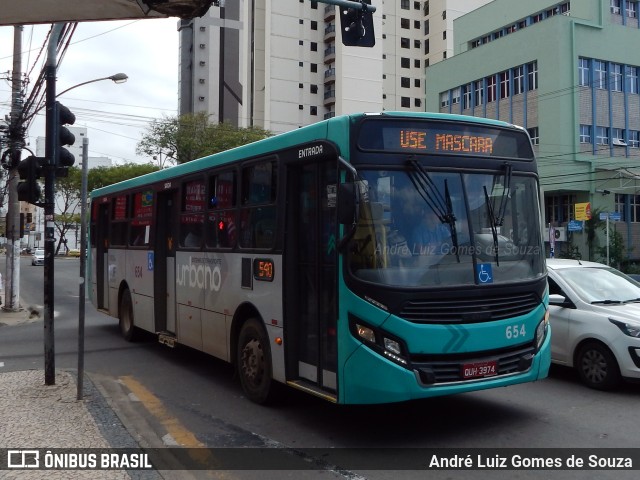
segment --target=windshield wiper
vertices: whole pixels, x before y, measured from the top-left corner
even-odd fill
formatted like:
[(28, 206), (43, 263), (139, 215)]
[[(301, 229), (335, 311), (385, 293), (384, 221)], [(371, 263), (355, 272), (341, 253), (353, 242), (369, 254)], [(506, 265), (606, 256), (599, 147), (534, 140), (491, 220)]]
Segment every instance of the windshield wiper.
[(607, 300), (602, 300), (592, 301), (591, 304), (603, 304), (608, 305), (616, 304), (620, 304), (624, 303), (620, 300), (605, 299)]
[(445, 190), (444, 197), (431, 178), (428, 172), (422, 167), (418, 161), (409, 159), (407, 162), (410, 168), (408, 174), (409, 178), (420, 195), (431, 210), (437, 217), (441, 223), (448, 225), (451, 234), (451, 238), (456, 255), (457, 261), (460, 262), (457, 236), (456, 219), (453, 208), (447, 180), (445, 178)]
[(485, 203), (487, 211), (487, 215), (489, 219), (490, 226), (493, 238), (495, 261), (497, 266), (499, 266), (499, 254), (498, 249), (499, 245), (498, 240), (496, 218), (494, 214), (493, 206), (490, 200), (486, 186), (483, 186), (484, 193), (485, 197)]
[(634, 298), (627, 300), (623, 301), (623, 303), (636, 303), (640, 302), (640, 298)]

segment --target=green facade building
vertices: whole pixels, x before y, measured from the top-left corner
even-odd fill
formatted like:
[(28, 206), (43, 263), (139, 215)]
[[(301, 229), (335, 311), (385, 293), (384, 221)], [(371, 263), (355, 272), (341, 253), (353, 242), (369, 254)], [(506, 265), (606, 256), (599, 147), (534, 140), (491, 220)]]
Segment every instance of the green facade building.
[(584, 0), (569, 2), (496, 0), (454, 21), (455, 55), (426, 69), (426, 111), (451, 112), (498, 119), (523, 126), (529, 131), (538, 157), (542, 191), (544, 223), (557, 229), (556, 257), (579, 252), (583, 259), (603, 260), (606, 243), (605, 231), (599, 230), (595, 240), (588, 240), (589, 223), (576, 221), (576, 204), (588, 203), (597, 220), (602, 212), (610, 213), (610, 240), (611, 264), (615, 263), (621, 250), (613, 245), (616, 237), (622, 241), (625, 260), (640, 260), (640, 97), (639, 92), (640, 46), (639, 6), (637, 1), (621, 0)]

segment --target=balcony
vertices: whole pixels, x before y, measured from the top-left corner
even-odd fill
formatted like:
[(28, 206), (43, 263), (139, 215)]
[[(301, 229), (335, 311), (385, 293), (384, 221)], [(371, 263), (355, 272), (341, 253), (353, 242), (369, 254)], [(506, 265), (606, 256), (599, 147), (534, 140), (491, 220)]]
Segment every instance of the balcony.
[(326, 64), (334, 62), (336, 57), (336, 49), (335, 45), (332, 44), (331, 46), (327, 47), (324, 51), (324, 63)]
[(326, 44), (335, 40), (336, 32), (336, 28), (335, 24), (330, 24), (325, 28), (324, 35), (324, 40)]
[(328, 84), (335, 83), (336, 77), (336, 70), (335, 68), (331, 68), (324, 71), (324, 81), (325, 85)]
[(335, 104), (336, 98), (336, 93), (335, 89), (331, 89), (324, 92), (324, 104), (327, 108), (328, 107)]
[(333, 5), (326, 5), (324, 9), (324, 20), (325, 22), (329, 22), (335, 19), (335, 6)]

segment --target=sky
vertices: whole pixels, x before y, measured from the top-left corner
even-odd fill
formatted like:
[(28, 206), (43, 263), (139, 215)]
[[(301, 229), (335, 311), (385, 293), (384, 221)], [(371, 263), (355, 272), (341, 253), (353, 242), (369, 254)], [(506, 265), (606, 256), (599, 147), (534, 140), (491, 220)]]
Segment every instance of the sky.
[[(122, 73), (129, 75), (127, 82), (120, 84), (105, 80), (78, 87), (59, 97), (59, 101), (68, 107), (76, 116), (75, 126), (87, 128), (90, 157), (110, 157), (115, 164), (148, 162), (152, 160), (136, 155), (136, 146), (152, 120), (177, 115), (178, 97), (178, 18), (118, 21), (79, 23), (57, 73), (57, 92), (86, 81)], [(30, 81), (35, 82), (42, 67), (46, 51), (37, 59), (50, 25), (24, 26), (22, 37), (22, 70), (26, 73), (31, 71)], [(13, 68), (13, 27), (0, 27), (0, 119), (10, 113), (11, 93), (10, 72)], [(45, 134), (44, 109), (32, 123), (28, 133), (31, 150), (35, 151), (37, 137)]]

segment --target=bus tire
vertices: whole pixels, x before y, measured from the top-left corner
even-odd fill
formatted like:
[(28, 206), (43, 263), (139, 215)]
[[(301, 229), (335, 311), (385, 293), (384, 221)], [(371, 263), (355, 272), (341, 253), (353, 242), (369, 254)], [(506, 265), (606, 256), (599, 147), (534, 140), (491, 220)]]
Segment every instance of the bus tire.
[(125, 340), (131, 342), (136, 339), (136, 328), (134, 324), (133, 306), (132, 301), (131, 294), (128, 288), (123, 291), (120, 302), (119, 315), (119, 326), (121, 334)]
[(261, 322), (255, 318), (250, 318), (242, 326), (238, 338), (236, 366), (243, 390), (248, 398), (255, 403), (264, 404), (270, 400), (272, 391), (272, 370), (270, 348), (268, 338)]

